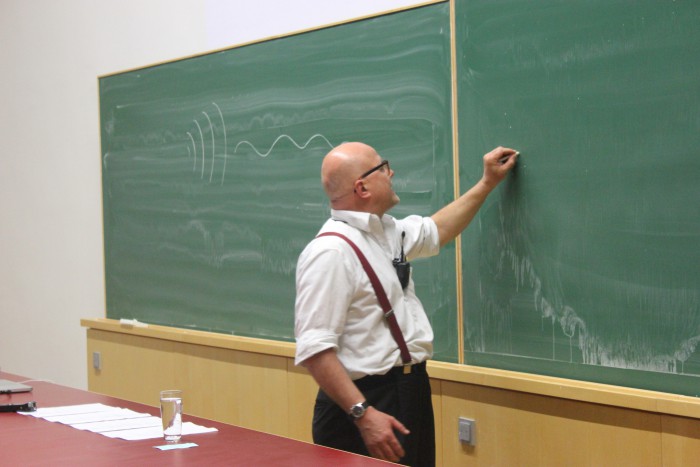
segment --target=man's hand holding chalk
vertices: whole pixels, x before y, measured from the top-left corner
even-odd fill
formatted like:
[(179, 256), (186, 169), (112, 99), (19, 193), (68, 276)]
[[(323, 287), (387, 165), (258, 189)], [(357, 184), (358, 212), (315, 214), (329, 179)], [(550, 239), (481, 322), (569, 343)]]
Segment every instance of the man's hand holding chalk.
[(507, 174), (515, 165), (519, 156), (519, 152), (510, 148), (498, 147), (483, 156), (484, 170), (482, 181), (490, 187), (495, 187)]

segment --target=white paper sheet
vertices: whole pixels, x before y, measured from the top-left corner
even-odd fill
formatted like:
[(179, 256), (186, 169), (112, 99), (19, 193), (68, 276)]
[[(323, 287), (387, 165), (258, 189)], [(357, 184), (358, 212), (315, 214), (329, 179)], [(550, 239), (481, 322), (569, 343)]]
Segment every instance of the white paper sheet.
[[(20, 414), (44, 419), (48, 421), (65, 424), (77, 429), (91, 431), (112, 438), (118, 438), (126, 440), (138, 440), (163, 438), (161, 418), (123, 408), (107, 406), (103, 404), (84, 404), (80, 405), (44, 408), (39, 408), (34, 412), (19, 412)], [(182, 431), (183, 436), (218, 431), (216, 428), (208, 428), (189, 422), (183, 422)]]
[[(128, 440), (155, 439), (163, 437), (162, 425), (156, 427), (102, 432), (99, 434), (112, 438), (118, 438)], [(182, 436), (218, 431), (216, 428), (208, 428), (194, 424), (190, 422), (183, 422), (182, 429)]]
[(115, 408), (99, 403), (95, 403), (93, 404), (87, 404), (46, 408), (44, 407), (37, 408), (37, 410), (33, 412), (22, 412), (22, 414), (32, 416), (38, 418), (45, 418), (51, 416), (58, 416), (80, 414), (110, 411)]
[(149, 416), (141, 416), (136, 418), (126, 419), (118, 419), (114, 420), (96, 421), (85, 423), (81, 423), (71, 424), (74, 428), (98, 433), (121, 430), (129, 430), (137, 428), (157, 427), (162, 429), (161, 419), (159, 417)]
[(56, 415), (41, 417), (49, 421), (70, 425), (94, 422), (98, 422), (122, 420), (136, 418), (150, 417), (150, 415), (136, 412), (128, 409), (118, 408), (112, 408), (113, 410), (88, 413), (84, 413), (68, 415)]

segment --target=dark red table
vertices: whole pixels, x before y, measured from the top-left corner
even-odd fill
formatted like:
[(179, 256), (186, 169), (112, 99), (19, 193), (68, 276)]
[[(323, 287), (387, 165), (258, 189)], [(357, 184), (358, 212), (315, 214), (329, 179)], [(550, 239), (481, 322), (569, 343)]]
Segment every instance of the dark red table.
[[(162, 439), (127, 441), (109, 438), (95, 433), (79, 430), (69, 426), (15, 413), (0, 413), (0, 466), (19, 466), (50, 465), (75, 467), (82, 466), (215, 466), (307, 466), (359, 467), (386, 466), (391, 464), (382, 461), (286, 438), (192, 416), (185, 414), (182, 419), (204, 426), (217, 428), (218, 432), (184, 436), (182, 442), (195, 442), (199, 447), (162, 451), (153, 447), (164, 444)], [(38, 407), (47, 407), (95, 403), (127, 408), (143, 413), (159, 416), (158, 408), (46, 382), (31, 382), (32, 393), (0, 394), (0, 404), (36, 401)], [(0, 373), (0, 378), (24, 382), (27, 378), (7, 373)]]

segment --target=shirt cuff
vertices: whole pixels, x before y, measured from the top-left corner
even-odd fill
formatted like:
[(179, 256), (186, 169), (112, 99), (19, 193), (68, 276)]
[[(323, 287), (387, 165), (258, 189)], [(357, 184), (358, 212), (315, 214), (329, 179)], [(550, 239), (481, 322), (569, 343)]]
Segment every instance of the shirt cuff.
[(338, 338), (334, 333), (326, 331), (308, 331), (296, 338), (296, 348), (295, 365), (300, 365), (309, 358), (325, 350), (332, 348), (337, 351), (338, 347)]

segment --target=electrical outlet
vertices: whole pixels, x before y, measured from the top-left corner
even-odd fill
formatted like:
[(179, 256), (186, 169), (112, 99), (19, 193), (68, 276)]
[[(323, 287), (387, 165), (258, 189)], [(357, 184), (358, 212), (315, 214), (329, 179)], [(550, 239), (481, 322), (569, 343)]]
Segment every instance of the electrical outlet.
[(459, 429), (458, 427), (459, 439), (460, 441), (467, 444), (471, 446), (475, 446), (475, 421), (472, 419), (468, 419), (463, 417), (459, 417)]
[(101, 356), (100, 352), (93, 352), (92, 356), (93, 358), (93, 368), (98, 371), (101, 370)]

